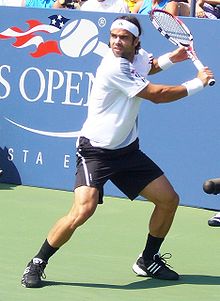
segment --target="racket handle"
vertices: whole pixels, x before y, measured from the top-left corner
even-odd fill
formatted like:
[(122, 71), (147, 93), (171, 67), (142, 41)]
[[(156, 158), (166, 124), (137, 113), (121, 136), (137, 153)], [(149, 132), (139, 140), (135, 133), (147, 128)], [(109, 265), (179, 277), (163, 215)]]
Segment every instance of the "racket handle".
[(220, 178), (213, 178), (215, 179), (210, 179), (205, 181), (203, 185), (203, 190), (208, 194), (214, 194), (216, 195), (220, 193)]
[(208, 82), (208, 84), (209, 86), (213, 86), (215, 83), (215, 79), (210, 79)]
[[(200, 70), (204, 68), (204, 66), (199, 59), (195, 59), (194, 61), (193, 59), (193, 62), (195, 66), (197, 69), (198, 70)], [(215, 83), (215, 79), (213, 79), (215, 78), (211, 79), (208, 81), (208, 85), (211, 86), (213, 86)]]

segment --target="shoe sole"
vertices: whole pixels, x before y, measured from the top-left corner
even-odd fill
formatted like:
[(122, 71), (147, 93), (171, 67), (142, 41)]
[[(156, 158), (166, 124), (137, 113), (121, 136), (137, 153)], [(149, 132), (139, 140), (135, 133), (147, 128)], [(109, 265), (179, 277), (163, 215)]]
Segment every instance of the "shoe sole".
[(38, 288), (42, 287), (42, 282), (39, 283), (34, 285), (35, 284), (31, 284), (25, 283), (21, 281), (21, 285), (25, 288)]
[(33, 285), (35, 286), (31, 285), (21, 284), (24, 288), (40, 288), (43, 286), (41, 285)]
[(208, 221), (208, 225), (212, 227), (220, 227), (220, 222), (219, 221), (215, 222), (217, 221)]
[(135, 271), (133, 272), (137, 274), (137, 276), (148, 277), (147, 273), (138, 266), (137, 263), (134, 263), (132, 267), (132, 270)]

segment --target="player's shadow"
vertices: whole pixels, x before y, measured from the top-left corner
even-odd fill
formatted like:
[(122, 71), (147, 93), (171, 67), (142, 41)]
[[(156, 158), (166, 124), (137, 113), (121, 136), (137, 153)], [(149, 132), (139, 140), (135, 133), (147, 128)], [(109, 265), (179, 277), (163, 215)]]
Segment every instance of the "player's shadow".
[(0, 148), (0, 169), (4, 170), (3, 171), (3, 175), (0, 178), (0, 184), (1, 182), (0, 188), (1, 190), (12, 189), (17, 185), (21, 185), (21, 178), (17, 168), (16, 167), (12, 160), (9, 160), (8, 148), (7, 150), (6, 146), (4, 149)]
[(48, 286), (64, 286), (83, 287), (98, 288), (103, 289), (129, 290), (140, 290), (147, 289), (164, 287), (181, 285), (185, 284), (202, 285), (210, 285), (214, 286), (216, 285), (220, 285), (220, 276), (200, 275), (181, 275), (180, 280), (176, 281), (161, 280), (149, 278), (144, 278), (144, 279), (123, 285), (112, 284), (100, 283), (72, 282), (52, 281), (44, 281), (43, 287)]

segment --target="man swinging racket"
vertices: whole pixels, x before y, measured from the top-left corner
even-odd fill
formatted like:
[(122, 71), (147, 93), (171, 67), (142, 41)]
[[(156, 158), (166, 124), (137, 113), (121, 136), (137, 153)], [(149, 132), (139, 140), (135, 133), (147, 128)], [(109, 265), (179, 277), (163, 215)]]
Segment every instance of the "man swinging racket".
[(141, 196), (153, 202), (155, 206), (149, 222), (149, 229), (146, 241), (146, 246), (133, 266), (133, 271), (138, 275), (167, 280), (179, 280), (179, 275), (167, 265), (164, 256), (159, 253), (162, 244), (172, 224), (175, 213), (178, 206), (179, 198), (162, 170), (144, 153), (139, 148), (137, 121), (140, 105), (144, 99), (156, 104), (172, 102), (198, 92), (204, 88), (213, 76), (212, 71), (206, 67), (198, 73), (196, 78), (176, 86), (171, 86), (151, 83), (148, 79), (148, 75), (153, 74), (170, 67), (175, 63), (186, 60), (188, 56), (185, 48), (181, 47), (156, 59), (140, 47), (141, 26), (136, 18), (131, 15), (118, 17), (112, 24), (110, 30), (110, 48), (97, 70), (96, 77), (92, 89), (89, 102), (88, 115), (77, 142), (77, 167), (75, 183), (75, 198), (72, 207), (67, 215), (58, 220), (49, 232), (46, 239), (38, 252), (27, 265), (21, 280), (23, 286), (29, 288), (42, 286), (42, 279), (44, 275), (44, 270), (51, 256), (72, 237), (75, 230), (89, 219), (94, 213), (98, 205), (103, 202), (103, 186), (109, 179), (131, 200)]

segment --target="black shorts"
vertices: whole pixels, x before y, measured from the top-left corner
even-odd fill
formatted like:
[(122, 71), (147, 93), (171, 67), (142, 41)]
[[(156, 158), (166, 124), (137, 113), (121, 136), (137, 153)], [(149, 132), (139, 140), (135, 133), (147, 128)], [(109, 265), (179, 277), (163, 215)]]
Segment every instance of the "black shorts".
[(139, 140), (137, 139), (131, 144), (126, 147), (114, 150), (110, 150), (97, 147), (93, 147), (88, 139), (84, 137), (80, 137), (76, 155), (77, 155), (75, 188), (82, 186), (88, 186), (97, 188), (99, 191), (99, 203), (103, 203), (103, 198), (104, 192), (103, 188), (105, 183), (109, 180), (121, 190), (128, 198), (132, 200), (136, 198), (144, 187), (164, 173), (150, 158), (139, 149)]

